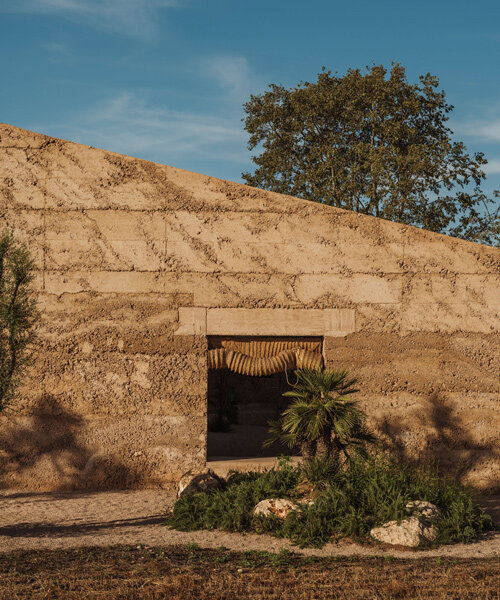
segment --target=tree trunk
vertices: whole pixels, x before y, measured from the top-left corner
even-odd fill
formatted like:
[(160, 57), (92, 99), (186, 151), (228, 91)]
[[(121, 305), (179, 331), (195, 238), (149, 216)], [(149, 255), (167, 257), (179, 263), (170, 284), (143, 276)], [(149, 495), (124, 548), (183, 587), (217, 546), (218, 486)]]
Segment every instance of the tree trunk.
[(313, 458), (315, 454), (315, 448), (313, 442), (312, 442), (308, 440), (302, 440), (300, 444), (301, 454), (303, 459), (305, 460), (309, 460)]
[(336, 461), (339, 465), (341, 460), (341, 455), (344, 448), (343, 444), (341, 444), (337, 437), (334, 437), (332, 441), (332, 460)]
[(333, 440), (331, 431), (327, 431), (317, 440), (315, 456), (318, 458), (327, 458), (333, 461), (338, 460), (338, 452)]
[(340, 464), (341, 446), (332, 434), (333, 433), (329, 432), (318, 439), (316, 446), (315, 454), (315, 458), (320, 459), (327, 459), (336, 464)]

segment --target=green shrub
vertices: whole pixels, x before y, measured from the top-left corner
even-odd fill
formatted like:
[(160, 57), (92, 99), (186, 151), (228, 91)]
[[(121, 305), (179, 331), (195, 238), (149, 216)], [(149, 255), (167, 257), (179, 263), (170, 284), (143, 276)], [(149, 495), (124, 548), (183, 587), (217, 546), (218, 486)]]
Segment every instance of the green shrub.
[(286, 466), (261, 473), (252, 472), (248, 473), (234, 472), (223, 482), (223, 489), (213, 491), (209, 493), (196, 493), (183, 496), (175, 503), (172, 514), (168, 520), (168, 524), (177, 529), (184, 531), (188, 531), (200, 529), (222, 529), (232, 531), (247, 531), (253, 529), (253, 509), (258, 502), (267, 498), (294, 498), (294, 489), (300, 480), (300, 471), (291, 467)]
[(31, 360), (30, 348), (35, 338), (35, 331), (39, 316), (36, 306), (37, 296), (33, 286), (34, 272), (34, 260), (25, 244), (19, 243), (10, 232), (6, 231), (0, 235), (0, 411), (5, 410), (14, 396), (17, 384), (21, 381)]
[(324, 455), (319, 457), (315, 457), (304, 461), (301, 470), (304, 478), (315, 486), (321, 488), (325, 486), (327, 482), (331, 480), (337, 472), (339, 468), (339, 464), (335, 461), (331, 460), (330, 457)]
[(408, 516), (405, 509), (407, 503), (412, 500), (426, 500), (436, 505), (442, 511), (438, 526), (437, 543), (472, 542), (477, 538), (477, 534), (492, 527), (492, 520), (476, 503), (469, 492), (457, 483), (440, 476), (437, 469), (430, 466), (414, 467), (402, 465), (393, 459), (377, 458), (366, 461), (352, 461), (344, 471), (340, 471), (328, 481), (325, 488), (313, 505), (304, 507), (302, 511), (291, 514), (283, 524), (280, 533), (302, 545), (320, 545), (332, 538), (349, 536), (357, 539), (368, 538), (370, 529), (391, 520), (400, 520)]
[(296, 487), (305, 474), (302, 468), (288, 465), (262, 473), (232, 473), (224, 483), (222, 490), (183, 496), (175, 504), (166, 524), (180, 530), (213, 529), (264, 532), (291, 539), (301, 546), (320, 546), (332, 539), (350, 537), (358, 540), (369, 537), (370, 529), (391, 520), (400, 520), (406, 517), (405, 506), (411, 500), (427, 500), (437, 505), (441, 512), (438, 528), (437, 543), (473, 542), (479, 533), (492, 527), (492, 520), (477, 504), (469, 492), (454, 481), (440, 477), (437, 469), (430, 467), (409, 467), (385, 456), (366, 460), (356, 459), (349, 462), (345, 469), (328, 472), (313, 505), (302, 504), (300, 509), (289, 514), (285, 520), (252, 515), (255, 504), (266, 498), (288, 498), (297, 501)]

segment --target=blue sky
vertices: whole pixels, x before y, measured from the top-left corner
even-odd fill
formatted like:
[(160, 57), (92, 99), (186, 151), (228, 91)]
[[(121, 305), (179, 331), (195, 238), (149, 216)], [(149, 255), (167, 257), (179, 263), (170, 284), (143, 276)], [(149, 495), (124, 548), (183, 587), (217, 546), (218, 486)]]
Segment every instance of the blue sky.
[(68, 139), (236, 181), (241, 180), (241, 172), (252, 168), (242, 121), (242, 104), (251, 94), (263, 91), (270, 82), (293, 86), (301, 80), (313, 80), (323, 65), (335, 72), (344, 73), (347, 68), (399, 61), (406, 67), (411, 82), (426, 71), (438, 76), (451, 104), (455, 105), (450, 126), (472, 151), (484, 151), (488, 159), (486, 191), (500, 188), (500, 1), (424, 0), (416, 2), (309, 0), (0, 0), (0, 67), (3, 75), (0, 91), (0, 121)]

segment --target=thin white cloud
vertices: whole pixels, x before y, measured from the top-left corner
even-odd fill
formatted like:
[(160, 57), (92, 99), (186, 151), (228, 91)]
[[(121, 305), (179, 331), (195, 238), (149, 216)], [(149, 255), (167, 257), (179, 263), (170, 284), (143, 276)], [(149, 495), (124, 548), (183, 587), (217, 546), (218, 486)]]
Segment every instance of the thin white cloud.
[(129, 35), (146, 38), (154, 36), (157, 32), (157, 22), (162, 10), (178, 6), (180, 0), (15, 0), (0, 7), (0, 12), (19, 12), (39, 14), (46, 14), (65, 17), (94, 27), (103, 28), (125, 35)]
[(72, 52), (68, 45), (62, 42), (47, 42), (41, 47), (45, 50), (51, 61), (56, 62), (61, 62), (66, 60), (72, 57)]
[(500, 174), (500, 159), (493, 159), (488, 161), (488, 164), (483, 167), (483, 169), (487, 175), (491, 175)]
[(246, 148), (246, 137), (237, 118), (198, 114), (186, 111), (172, 111), (151, 104), (147, 95), (142, 95), (130, 92), (123, 92), (91, 110), (75, 117), (70, 124), (55, 124), (44, 129), (53, 135), (122, 153), (146, 158), (175, 166), (185, 165), (200, 159), (217, 159), (242, 164), (249, 164)]
[(452, 130), (457, 134), (469, 137), (472, 139), (489, 143), (500, 142), (500, 118), (493, 118), (489, 120), (476, 120), (465, 122), (454, 122), (451, 126)]
[(231, 100), (240, 101), (247, 98), (252, 91), (253, 83), (253, 79), (247, 59), (242, 56), (227, 56), (216, 56), (208, 58), (202, 61), (201, 68), (204, 75), (211, 79), (228, 93)]

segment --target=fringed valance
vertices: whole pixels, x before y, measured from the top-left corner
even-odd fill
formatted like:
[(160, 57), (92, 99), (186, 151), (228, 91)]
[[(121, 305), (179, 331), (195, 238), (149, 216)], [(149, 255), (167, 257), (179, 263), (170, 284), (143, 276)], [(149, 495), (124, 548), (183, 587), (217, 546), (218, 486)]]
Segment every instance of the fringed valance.
[(255, 376), (263, 376), (298, 368), (309, 368), (314, 369), (323, 367), (323, 358), (321, 352), (321, 342), (283, 341), (253, 341), (245, 342), (229, 340), (223, 340), (219, 348), (209, 350), (208, 357), (208, 369), (228, 369), (239, 374)]

